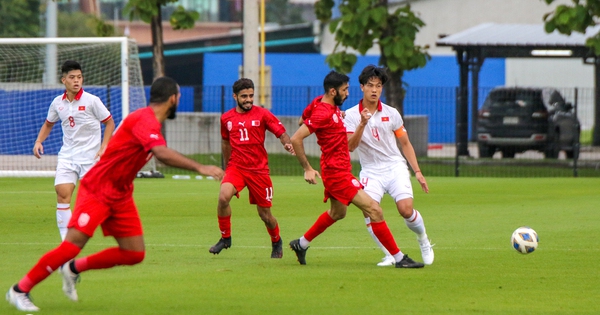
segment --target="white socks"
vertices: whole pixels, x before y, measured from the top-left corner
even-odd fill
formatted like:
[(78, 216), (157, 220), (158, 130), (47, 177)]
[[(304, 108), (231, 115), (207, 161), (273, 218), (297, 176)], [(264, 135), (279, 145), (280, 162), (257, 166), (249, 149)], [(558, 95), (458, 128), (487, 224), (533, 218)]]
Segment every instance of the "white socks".
[(306, 239), (305, 238), (303, 235), (302, 237), (300, 237), (299, 242), (300, 246), (304, 249), (307, 249), (309, 246), (310, 242)]
[(72, 215), (70, 208), (70, 204), (67, 204), (57, 203), (57, 209), (56, 214), (57, 220), (57, 224), (61, 238), (64, 242), (67, 232), (68, 228), (67, 227)]
[(415, 209), (413, 209), (413, 212), (410, 218), (406, 219), (405, 220), (406, 226), (411, 230), (416, 233), (419, 240), (426, 239), (427, 237), (423, 219), (420, 213)]
[(371, 222), (369, 217), (365, 218), (365, 223), (367, 227), (367, 230), (375, 242), (379, 247), (385, 254), (387, 256), (391, 256), (391, 254), (389, 252), (378, 239), (376, 235), (373, 232), (370, 222)]

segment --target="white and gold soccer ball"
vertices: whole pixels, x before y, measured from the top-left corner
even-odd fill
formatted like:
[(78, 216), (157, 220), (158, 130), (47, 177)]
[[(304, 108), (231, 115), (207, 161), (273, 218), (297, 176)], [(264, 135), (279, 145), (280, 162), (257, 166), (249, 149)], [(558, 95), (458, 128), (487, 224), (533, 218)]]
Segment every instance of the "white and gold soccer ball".
[(535, 230), (529, 227), (520, 227), (514, 231), (511, 238), (511, 244), (513, 248), (517, 251), (522, 254), (529, 254), (535, 251), (539, 243), (539, 239), (538, 235)]

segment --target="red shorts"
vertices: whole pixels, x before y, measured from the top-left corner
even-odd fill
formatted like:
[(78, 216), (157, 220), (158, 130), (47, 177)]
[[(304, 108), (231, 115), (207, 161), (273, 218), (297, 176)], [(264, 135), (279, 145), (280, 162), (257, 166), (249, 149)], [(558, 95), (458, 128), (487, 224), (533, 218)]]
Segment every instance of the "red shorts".
[(227, 167), (222, 183), (231, 183), (237, 191), (236, 195), (239, 199), (239, 194), (247, 185), (249, 193), (249, 200), (250, 204), (255, 204), (266, 209), (272, 207), (273, 187), (271, 179), (268, 173), (264, 174), (244, 171), (234, 167)]
[(110, 235), (117, 238), (143, 235), (141, 221), (136, 207), (132, 197), (109, 203), (99, 201), (97, 197), (89, 192), (84, 185), (80, 185), (77, 196), (73, 214), (68, 226), (69, 228), (73, 227), (90, 237), (92, 237), (97, 227), (101, 225), (105, 237)]
[(350, 171), (336, 171), (332, 172), (330, 171), (321, 173), (322, 178), (325, 189), (323, 202), (327, 202), (329, 198), (335, 199), (348, 206), (361, 188), (363, 188), (362, 184), (354, 177)]

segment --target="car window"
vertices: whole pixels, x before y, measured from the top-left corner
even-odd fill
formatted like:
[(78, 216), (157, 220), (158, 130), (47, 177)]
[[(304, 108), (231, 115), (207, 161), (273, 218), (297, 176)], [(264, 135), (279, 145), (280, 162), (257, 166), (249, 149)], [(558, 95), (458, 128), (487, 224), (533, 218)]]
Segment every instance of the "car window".
[(540, 91), (522, 90), (500, 90), (498, 91), (492, 91), (484, 103), (485, 106), (496, 112), (502, 110), (511, 109), (512, 111), (516, 111), (520, 113), (531, 113), (537, 111), (545, 111), (546, 109), (543, 103)]

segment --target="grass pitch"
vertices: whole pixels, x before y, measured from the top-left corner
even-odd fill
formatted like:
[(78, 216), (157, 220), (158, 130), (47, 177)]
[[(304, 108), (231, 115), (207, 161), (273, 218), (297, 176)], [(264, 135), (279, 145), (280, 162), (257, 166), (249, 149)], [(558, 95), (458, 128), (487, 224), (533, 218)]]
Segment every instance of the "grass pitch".
[[(249, 205), (246, 191), (232, 201), (232, 247), (213, 257), (207, 249), (220, 238), (215, 214), (219, 182), (203, 180), (137, 179), (135, 197), (144, 224), (147, 247), (146, 259), (141, 265), (86, 272), (78, 286), (80, 301), (75, 304), (62, 295), (60, 275), (54, 274), (32, 291), (33, 302), (42, 309), (41, 314), (129, 315), (134, 314), (554, 314), (599, 314), (600, 310), (597, 300), (600, 295), (598, 266), (600, 235), (599, 178), (467, 178), (429, 177), (430, 194), (421, 193), (415, 181), (415, 207), (421, 211), (435, 250), (435, 263), (417, 271), (376, 266), (382, 255), (366, 232), (360, 211), (351, 205), (345, 219), (335, 224), (313, 242), (307, 254), (307, 266), (299, 266), (293, 252), (286, 248), (283, 259), (271, 259), (268, 234), (254, 207)], [(55, 222), (55, 197), (52, 178), (19, 179), (1, 178), (0, 183), (0, 229), (3, 237), (0, 243), (0, 289), (6, 290), (26, 273), (42, 254), (58, 245), (59, 237)], [(322, 185), (307, 185), (300, 176), (275, 176), (273, 211), (279, 222), (284, 244), (302, 235), (328, 206), (322, 203)], [(421, 260), (417, 242), (395, 210), (392, 200), (387, 195), (382, 203), (387, 222), (402, 250), (417, 260)], [(510, 235), (520, 225), (532, 226), (541, 237), (537, 252), (523, 256), (510, 247)], [(81, 254), (85, 255), (116, 244), (112, 238), (103, 238), (99, 230)], [(5, 302), (0, 304), (0, 314), (22, 314)]]

